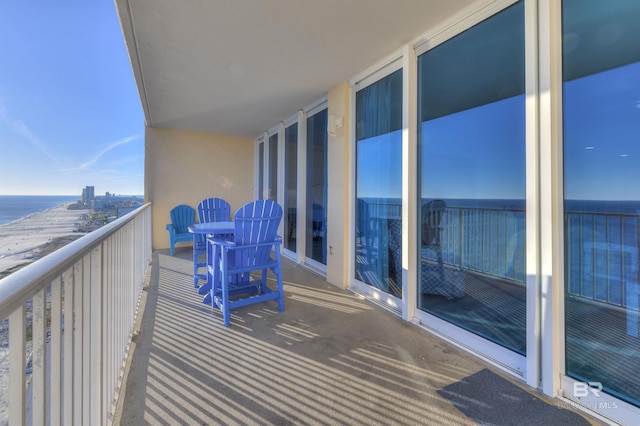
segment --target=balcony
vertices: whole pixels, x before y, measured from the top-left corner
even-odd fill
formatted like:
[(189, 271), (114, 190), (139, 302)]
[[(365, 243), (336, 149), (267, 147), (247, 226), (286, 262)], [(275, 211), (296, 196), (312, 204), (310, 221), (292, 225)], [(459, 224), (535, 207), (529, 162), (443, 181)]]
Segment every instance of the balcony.
[[(439, 424), (472, 424), (480, 419), (505, 420), (534, 400), (542, 410), (529, 410), (525, 423), (549, 409), (560, 423), (569, 416), (589, 424), (600, 424), (575, 412), (554, 408), (561, 402), (546, 397), (481, 360), (352, 293), (328, 284), (325, 279), (288, 260), (283, 260), (286, 306), (282, 314), (269, 302), (234, 311), (230, 328), (223, 327), (220, 313), (201, 302), (192, 285), (192, 259), (190, 247), (179, 247), (174, 257), (165, 250), (150, 251), (151, 206), (146, 206), (7, 278), (9, 284), (29, 282), (18, 291), (12, 286), (0, 298), (1, 319), (9, 318), (9, 348), (24, 348), (9, 352), (9, 424)], [(460, 384), (476, 373), (488, 378), (464, 403), (477, 409), (471, 418), (454, 405)], [(500, 393), (493, 405), (487, 405), (486, 396)], [(520, 402), (506, 404), (506, 397)], [(30, 353), (34, 361), (25, 363)]]
[(487, 368), (512, 383), (516, 381), (474, 357), (350, 292), (328, 284), (325, 279), (288, 260), (283, 261), (286, 301), (285, 311), (279, 314), (275, 305), (267, 302), (234, 311), (231, 328), (223, 327), (221, 313), (204, 304), (193, 289), (191, 249), (181, 248), (171, 257), (166, 250), (154, 251), (150, 284), (143, 294), (141, 308), (144, 312), (137, 326), (126, 381), (115, 418), (123, 424), (474, 424), (437, 391)]

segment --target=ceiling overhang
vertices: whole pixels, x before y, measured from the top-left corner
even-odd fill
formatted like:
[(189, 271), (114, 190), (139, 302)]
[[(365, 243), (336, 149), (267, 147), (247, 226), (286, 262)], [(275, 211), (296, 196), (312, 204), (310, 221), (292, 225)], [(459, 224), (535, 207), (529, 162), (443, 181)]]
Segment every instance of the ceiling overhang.
[(116, 0), (119, 17), (148, 126), (249, 137), (253, 137), (277, 124), (327, 93), (330, 88), (362, 72), (426, 31), (438, 25), (473, 2), (469, 0), (335, 0), (310, 1), (290, 0), (209, 0), (205, 1), (145, 0)]

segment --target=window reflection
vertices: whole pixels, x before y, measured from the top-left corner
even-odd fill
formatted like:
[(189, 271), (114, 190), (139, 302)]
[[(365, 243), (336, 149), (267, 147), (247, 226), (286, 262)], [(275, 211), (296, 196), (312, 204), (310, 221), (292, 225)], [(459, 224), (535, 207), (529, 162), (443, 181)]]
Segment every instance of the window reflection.
[(258, 199), (263, 199), (264, 195), (264, 142), (260, 142), (258, 148)]
[(638, 107), (640, 95), (640, 27), (636, 24), (640, 18), (640, 3), (633, 1), (564, 0), (563, 5), (563, 77), (565, 253), (565, 342), (566, 374), (581, 381), (601, 382), (604, 391), (640, 407), (640, 358), (639, 315), (640, 187), (637, 183), (640, 166), (640, 111)]
[(402, 206), (402, 137), (401, 133), (402, 117), (402, 70), (399, 70), (359, 91), (356, 96), (356, 141), (357, 173), (356, 182), (356, 275), (357, 279), (397, 297), (402, 298), (402, 222), (401, 218)]
[(268, 196), (270, 200), (277, 201), (277, 176), (278, 170), (277, 166), (278, 148), (278, 133), (270, 136), (269, 139), (269, 181)]
[(524, 2), (519, 2), (418, 57), (420, 180), (419, 240), (421, 244), (419, 263), (418, 308), (521, 354), (526, 354), (525, 219), (525, 112), (524, 89)]
[(327, 198), (327, 110), (325, 109), (307, 118), (307, 194), (306, 207), (307, 211), (306, 232), (306, 256), (326, 266), (327, 244), (326, 238), (327, 220), (326, 214)]
[(295, 123), (285, 129), (285, 168), (284, 173), (285, 187), (284, 202), (285, 206), (284, 229), (285, 236), (284, 247), (291, 251), (296, 252), (297, 230), (297, 162), (298, 124)]

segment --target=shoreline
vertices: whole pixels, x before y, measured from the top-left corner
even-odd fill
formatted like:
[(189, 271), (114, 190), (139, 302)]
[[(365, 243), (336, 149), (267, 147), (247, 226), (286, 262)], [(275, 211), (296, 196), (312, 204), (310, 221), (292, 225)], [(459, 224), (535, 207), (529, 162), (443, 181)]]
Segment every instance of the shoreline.
[(27, 220), (31, 218), (36, 215), (47, 213), (64, 206), (65, 208), (74, 203), (64, 203), (57, 206), (56, 206), (43, 210), (28, 214), (8, 223), (0, 224), (0, 234), (2, 231), (3, 227), (10, 226), (11, 226), (25, 220)]
[(71, 210), (67, 207), (75, 203), (68, 202), (49, 209), (34, 213), (6, 224), (0, 226), (0, 273), (13, 268), (17, 266), (33, 262), (41, 257), (40, 252), (47, 245), (68, 237), (78, 238), (86, 233), (75, 232), (83, 222), (82, 216), (88, 213), (90, 209)]

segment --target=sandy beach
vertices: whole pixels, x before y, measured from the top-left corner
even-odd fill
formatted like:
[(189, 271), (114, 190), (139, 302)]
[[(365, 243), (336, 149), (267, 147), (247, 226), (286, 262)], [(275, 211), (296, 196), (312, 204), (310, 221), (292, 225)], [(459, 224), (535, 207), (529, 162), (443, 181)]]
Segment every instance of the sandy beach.
[(66, 207), (73, 203), (66, 203), (54, 208), (31, 215), (23, 219), (0, 227), (0, 272), (15, 266), (37, 260), (39, 249), (46, 244), (57, 238), (71, 235), (76, 237), (80, 234), (73, 232), (82, 219), (82, 215), (88, 214), (89, 209), (77, 210), (70, 210)]

